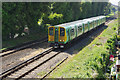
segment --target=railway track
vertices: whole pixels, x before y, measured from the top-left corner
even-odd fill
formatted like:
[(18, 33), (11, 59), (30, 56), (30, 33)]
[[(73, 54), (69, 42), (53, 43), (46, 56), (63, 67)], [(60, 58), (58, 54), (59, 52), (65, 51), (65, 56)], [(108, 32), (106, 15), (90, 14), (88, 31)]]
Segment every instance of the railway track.
[(0, 57), (4, 57), (5, 56), (16, 52), (27, 48), (34, 45), (42, 43), (47, 42), (47, 38), (44, 38), (39, 41), (38, 40), (36, 41), (29, 42), (25, 44), (23, 44), (20, 46), (13, 47), (13, 49), (10, 48), (10, 49), (5, 50), (4, 49), (0, 55)]
[(38, 60), (40, 59), (47, 54), (49, 54), (55, 49), (53, 48), (49, 48), (49, 49), (31, 58), (13, 67), (7, 70), (0, 74), (1, 76), (0, 75), (1, 79), (8, 78), (14, 78), (19, 79), (26, 75), (33, 70), (38, 67), (45, 63), (60, 53), (61, 52), (58, 52), (49, 58), (42, 62)]

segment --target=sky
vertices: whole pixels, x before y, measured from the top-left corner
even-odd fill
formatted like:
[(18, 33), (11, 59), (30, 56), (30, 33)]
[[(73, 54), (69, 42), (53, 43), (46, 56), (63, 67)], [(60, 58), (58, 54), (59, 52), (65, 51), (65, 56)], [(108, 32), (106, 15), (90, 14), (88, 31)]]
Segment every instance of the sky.
[(120, 0), (110, 0), (108, 1), (115, 5), (118, 5), (118, 3)]

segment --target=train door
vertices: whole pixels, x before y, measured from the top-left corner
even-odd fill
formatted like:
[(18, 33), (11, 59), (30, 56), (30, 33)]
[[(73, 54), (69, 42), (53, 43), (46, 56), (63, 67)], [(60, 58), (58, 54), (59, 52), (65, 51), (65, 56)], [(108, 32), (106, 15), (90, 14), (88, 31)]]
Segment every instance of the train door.
[(83, 28), (83, 34), (85, 32), (84, 29), (84, 24), (82, 24)]
[(95, 23), (93, 19), (93, 27), (93, 29), (95, 25), (94, 24)]
[(90, 22), (87, 22), (88, 26), (87, 24), (88, 28), (88, 32), (90, 29)]
[(72, 28), (70, 26), (69, 30), (70, 40), (72, 40)]
[(67, 29), (68, 39), (69, 42), (70, 40), (70, 31), (71, 30)]
[(75, 37), (79, 36), (77, 35), (78, 33), (78, 28), (76, 24), (75, 27)]
[(58, 27), (55, 27), (55, 42), (58, 42)]

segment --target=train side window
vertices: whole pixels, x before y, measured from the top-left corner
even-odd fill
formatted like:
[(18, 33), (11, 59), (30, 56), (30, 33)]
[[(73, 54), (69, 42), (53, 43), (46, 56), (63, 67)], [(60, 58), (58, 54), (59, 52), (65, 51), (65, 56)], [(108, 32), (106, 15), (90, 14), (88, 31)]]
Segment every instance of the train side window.
[(78, 26), (78, 31), (81, 31), (82, 30), (82, 26)]
[(72, 32), (74, 36), (74, 29), (72, 29)]
[(64, 28), (60, 28), (60, 36), (64, 36), (65, 34), (65, 29)]
[(53, 27), (49, 28), (49, 35), (53, 36), (53, 28), (51, 28)]
[(74, 29), (71, 29), (71, 36), (74, 35)]

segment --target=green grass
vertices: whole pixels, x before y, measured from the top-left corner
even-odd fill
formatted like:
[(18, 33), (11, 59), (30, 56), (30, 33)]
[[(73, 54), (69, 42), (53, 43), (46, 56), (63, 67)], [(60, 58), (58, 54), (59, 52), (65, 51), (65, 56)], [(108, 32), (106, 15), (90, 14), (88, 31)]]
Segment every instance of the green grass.
[[(101, 78), (105, 77), (104, 75), (104, 71), (105, 63), (101, 60), (103, 60), (101, 55), (103, 54), (107, 55), (105, 59), (108, 57), (109, 53), (109, 52), (106, 48), (106, 43), (107, 39), (111, 38), (116, 32), (117, 28), (117, 23), (118, 23), (116, 19), (115, 21), (109, 24), (107, 29), (106, 29), (94, 40), (87, 46), (80, 51), (79, 53), (74, 56), (70, 58), (52, 73), (51, 74), (50, 76), (49, 74), (49, 78), (56, 78), (60, 77), (67, 78), (88, 78), (99, 77), (103, 77)], [(114, 28), (115, 26), (116, 30), (114, 30), (113, 26)], [(104, 40), (106, 40), (105, 42), (101, 42)], [(99, 44), (101, 45), (98, 45)]]
[[(10, 40), (2, 41), (2, 49), (1, 50), (3, 50), (8, 48), (13, 47), (17, 45), (19, 45), (27, 42), (30, 42), (30, 41), (37, 40), (37, 39), (41, 39), (48, 35), (45, 35), (44, 31), (43, 33), (32, 34), (33, 35), (23, 36), (23, 37), (15, 38), (15, 39), (10, 39)], [(44, 37), (43, 37), (44, 36)]]

